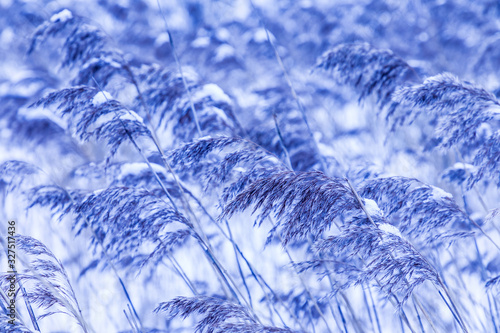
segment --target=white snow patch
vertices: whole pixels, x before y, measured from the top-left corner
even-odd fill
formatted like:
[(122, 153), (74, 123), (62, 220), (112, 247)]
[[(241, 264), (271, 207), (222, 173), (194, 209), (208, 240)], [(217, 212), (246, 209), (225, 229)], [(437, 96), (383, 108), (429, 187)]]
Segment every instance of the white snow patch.
[(5, 45), (10, 43), (14, 40), (15, 34), (11, 27), (6, 27), (2, 33), (0, 35), (0, 42)]
[(92, 100), (93, 105), (96, 106), (113, 99), (112, 95), (109, 93), (105, 91), (104, 92), (100, 92), (95, 95)]
[(110, 57), (106, 57), (102, 59), (105, 61), (111, 66), (115, 68), (121, 68), (122, 66), (122, 65), (114, 60)]
[(251, 12), (251, 10), (249, 2), (245, 0), (236, 0), (233, 4), (234, 8), (233, 13), (236, 19), (243, 21), (247, 19)]
[[(265, 29), (264, 28), (259, 28), (254, 34), (253, 36), (253, 40), (257, 43), (262, 43), (266, 41), (267, 41), (267, 34)], [(271, 40), (274, 41), (275, 38), (274, 37), (270, 32), (268, 32)]]
[(467, 163), (458, 162), (453, 165), (452, 169), (461, 170), (463, 169), (468, 170), (475, 170), (475, 166), (472, 165)]
[(499, 114), (500, 112), (500, 107), (499, 107), (495, 105), (495, 106), (490, 107), (489, 110), (490, 111), (495, 114)]
[(222, 44), (222, 45), (218, 47), (215, 51), (215, 61), (220, 62), (226, 59), (235, 55), (235, 49), (231, 46), (227, 44)]
[(191, 45), (192, 47), (199, 48), (207, 47), (210, 43), (210, 38), (208, 37), (200, 37), (196, 39), (191, 43)]
[(234, 171), (243, 173), (247, 171), (247, 169), (242, 167), (238, 167), (240, 166), (233, 168)]
[(452, 199), (453, 198), (452, 194), (449, 193), (437, 187), (431, 185), (432, 191), (432, 197), (435, 199), (441, 199), (448, 198)]
[(216, 37), (221, 41), (227, 41), (230, 37), (230, 32), (225, 28), (219, 28), (216, 32)]
[(50, 19), (51, 22), (65, 22), (70, 19), (73, 18), (72, 12), (67, 9), (63, 9), (63, 10), (53, 15)]
[[(477, 127), (475, 131), (478, 136), (483, 136), (487, 137), (492, 135), (494, 130), (493, 129), (491, 125), (486, 123), (482, 123)], [(495, 113), (497, 114), (493, 116), (498, 116), (500, 113), (500, 107), (496, 106), (495, 107), (491, 107), (487, 110), (490, 112)]]
[[(95, 122), (94, 121), (93, 128), (98, 128), (104, 124), (112, 121), (116, 118), (118, 114), (115, 112), (112, 112), (101, 115)], [(137, 121), (143, 123), (143, 119), (137, 114), (133, 111), (128, 110), (130, 111), (127, 112), (119, 115), (119, 119), (124, 120), (128, 120)]]
[(366, 117), (354, 116), (356, 115), (360, 115), (363, 111), (360, 107), (359, 103), (357, 101), (348, 104), (344, 106), (342, 112), (335, 116), (338, 120), (336, 121), (340, 122), (342, 127), (347, 131), (363, 128), (367, 126)]
[(128, 112), (120, 116), (120, 119), (123, 120), (130, 120), (137, 121), (142, 123), (144, 122), (142, 117), (137, 114), (136, 112), (129, 110)]
[[(10, 82), (15, 83), (17, 83), (24, 79), (28, 78), (33, 77), (33, 72), (22, 67), (21, 68), (14, 66), (5, 66), (2, 70), (3, 74), (2, 72), (3, 77), (8, 77), (10, 81)], [(12, 88), (12, 84), (10, 86), (11, 90)]]
[[(150, 168), (149, 167), (146, 163), (127, 163), (123, 165), (122, 165), (120, 169), (122, 175), (129, 175), (131, 174), (136, 175), (140, 174), (140, 173), (145, 170)], [(151, 165), (153, 168), (155, 172), (159, 173), (163, 172), (163, 171), (162, 167), (153, 163)]]
[(94, 60), (89, 61), (85, 68), (88, 68), (93, 65), (97, 63), (101, 60), (105, 61), (106, 62), (111, 66), (115, 68), (121, 68), (122, 66), (122, 65), (111, 58), (112, 57), (107, 56), (100, 59), (96, 58), (92, 59)]
[(229, 122), (229, 120), (227, 116), (224, 111), (216, 107), (213, 107), (212, 109), (219, 117), (220, 118), (227, 122)]
[[(321, 153), (325, 156), (331, 157), (335, 157), (335, 156), (337, 152), (331, 145), (327, 144), (325, 144), (317, 140), (318, 147)], [(315, 136), (316, 138), (316, 135)]]
[(99, 189), (92, 192), (94, 195), (98, 195), (102, 193), (107, 189), (105, 188), (101, 189)]
[[(180, 30), (178, 31), (183, 31), (187, 29), (188, 29), (188, 22), (190, 21), (188, 18), (189, 13), (183, 10), (182, 6), (172, 6), (168, 9), (167, 9), (170, 13), (167, 19), (170, 27), (173, 31)], [(173, 4), (176, 2), (170, 2)]]
[(42, 107), (37, 107), (39, 108), (21, 108), (19, 111), (19, 115), (22, 115), (25, 119), (29, 120), (30, 119), (48, 119), (55, 123), (59, 126), (64, 129), (66, 128), (66, 123), (59, 117), (55, 115), (49, 110)]
[(228, 95), (226, 95), (222, 89), (218, 86), (215, 84), (211, 83), (209, 84), (205, 84), (201, 90), (197, 91), (193, 97), (193, 99), (198, 100), (200, 100), (206, 97), (210, 97), (214, 102), (225, 102), (229, 104), (231, 104), (231, 100)]
[(364, 198), (364, 205), (366, 210), (370, 216), (383, 216), (383, 212), (380, 209), (377, 204), (374, 200)]
[(240, 88), (236, 87), (234, 87), (233, 91), (233, 95), (236, 96), (237, 102), (238, 105), (242, 108), (248, 108), (253, 107), (259, 103), (261, 101), (260, 96), (254, 93), (250, 92), (247, 93), (246, 91)]
[[(193, 67), (189, 66), (182, 66), (183, 72), (185, 78), (188, 83), (191, 81), (196, 82), (200, 80), (198, 74)], [(178, 78), (182, 78), (181, 77), (180, 73), (178, 73), (176, 74)]]
[(162, 33), (160, 33), (158, 37), (156, 39), (154, 43), (157, 48), (165, 43), (170, 42), (170, 39), (168, 33), (164, 32)]
[(425, 61), (413, 59), (409, 59), (406, 61), (411, 67), (416, 68), (426, 68), (427, 65), (428, 67), (428, 63)]
[(399, 230), (399, 229), (392, 225), (387, 223), (380, 223), (378, 226), (380, 230), (381, 230), (385, 232), (393, 234), (402, 238), (404, 238)]

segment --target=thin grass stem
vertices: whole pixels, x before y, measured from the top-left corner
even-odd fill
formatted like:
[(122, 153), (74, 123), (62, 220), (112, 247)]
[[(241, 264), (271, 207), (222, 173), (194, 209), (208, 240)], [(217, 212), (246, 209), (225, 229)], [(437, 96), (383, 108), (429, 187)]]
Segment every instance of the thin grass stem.
[(194, 105), (192, 96), (180, 63), (175, 46), (174, 47), (173, 37), (170, 31), (168, 23), (164, 14), (161, 7), (159, 0), (157, 0), (157, 5), (164, 22), (166, 31), (169, 38), (169, 42), (179, 71), (186, 91), (187, 92), (190, 105), (193, 116), (193, 119), (195, 123), (198, 134), (201, 138), (203, 136), (202, 131), (198, 119), (197, 112)]
[[(296, 274), (299, 278), (302, 285), (314, 307), (325, 324), (326, 325), (326, 329), (331, 333), (333, 332), (329, 326), (329, 325), (323, 313), (310, 290), (301, 274), (295, 266), (294, 264), (293, 266), (294, 261), (286, 245), (283, 245), (283, 248), (289, 260), (293, 267)], [(277, 233), (278, 237), (279, 237), (282, 244), (284, 244), (280, 233)], [(275, 227), (274, 224), (270, 218), (268, 218), (268, 219), (270, 223), (273, 228)]]

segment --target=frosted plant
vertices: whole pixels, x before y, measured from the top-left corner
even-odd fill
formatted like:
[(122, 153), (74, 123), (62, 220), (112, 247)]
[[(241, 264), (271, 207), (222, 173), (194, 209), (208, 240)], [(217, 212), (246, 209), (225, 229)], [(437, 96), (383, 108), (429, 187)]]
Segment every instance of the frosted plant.
[(56, 92), (50, 94), (33, 105), (33, 107), (40, 106), (48, 107), (54, 104), (61, 113), (61, 115), (69, 117), (68, 126), (70, 131), (74, 131), (77, 136), (80, 140), (88, 140), (91, 138), (104, 141), (109, 146), (110, 156), (114, 155), (122, 143), (130, 140), (134, 141), (141, 137), (146, 137), (152, 139), (151, 133), (142, 120), (136, 113), (123, 107), (119, 102), (108, 97), (105, 92), (102, 92), (94, 88), (84, 87), (66, 89)]
[(500, 105), (493, 94), (468, 82), (462, 82), (448, 72), (427, 78), (421, 85), (410, 86), (401, 88), (395, 93), (393, 98), (396, 103), (411, 107), (412, 112), (417, 113), (424, 111), (429, 112), (438, 119), (436, 134), (440, 147), (449, 148), (455, 144), (468, 142), (476, 140), (477, 131), (485, 123), (495, 118), (496, 111)]
[(310, 235), (315, 239), (331, 227), (334, 219), (353, 210), (361, 208), (344, 180), (338, 179), (332, 179), (319, 172), (302, 173), (288, 172), (281, 172), (254, 182), (232, 200), (224, 209), (223, 218), (227, 218), (254, 205), (253, 211), (261, 210), (256, 223), (260, 226), (265, 219), (271, 216), (277, 220), (276, 228), (280, 228), (284, 244), (295, 241)]
[(166, 312), (168, 317), (171, 318), (178, 316), (185, 318), (192, 315), (198, 314), (204, 317), (197, 324), (194, 332), (261, 332), (265, 333), (278, 332), (295, 332), (291, 330), (265, 326), (259, 323), (258, 319), (254, 318), (245, 308), (231, 303), (219, 298), (211, 297), (195, 297), (191, 298), (179, 297), (168, 302), (162, 303), (155, 309), (155, 312)]
[(392, 94), (398, 86), (406, 82), (418, 81), (418, 77), (413, 68), (401, 59), (394, 55), (392, 51), (388, 50), (379, 50), (365, 43), (361, 44), (342, 44), (337, 46), (323, 55), (318, 61), (316, 68), (332, 73), (334, 79), (340, 83), (353, 86), (359, 93), (359, 100), (361, 101), (371, 95), (374, 95), (378, 104), (383, 107), (387, 105), (391, 102)]
[[(90, 329), (82, 316), (80, 308), (68, 276), (61, 262), (39, 241), (30, 237), (17, 235), (15, 244), (20, 257), (25, 259), (21, 263), (24, 268), (23, 270), (17, 270), (16, 279), (23, 290), (23, 296), (27, 302), (37, 306), (46, 311), (32, 319), (34, 324), (45, 317), (58, 313), (63, 313), (73, 317), (86, 333)], [(1, 281), (4, 289), (8, 289), (11, 274), (2, 274)]]
[(453, 199), (452, 195), (436, 187), (427, 185), (415, 179), (400, 177), (373, 178), (365, 182), (360, 194), (366, 198), (375, 200), (380, 207), (387, 215), (389, 219), (394, 218), (394, 222), (402, 233), (414, 240), (433, 247), (440, 244), (447, 244), (455, 239), (470, 236), (469, 229), (463, 225), (470, 224), (469, 218), (460, 208)]
[(4, 221), (15, 219), (19, 242), (18, 320), (13, 326), (6, 321), (5, 275), (0, 293), (0, 332), (68, 331), (67, 322), (80, 331), (133, 332), (454, 332), (498, 332), (499, 326), (498, 277), (500, 273), (498, 237), (499, 138), (497, 57), (499, 10), (494, 1), (320, 1), (312, 2), (144, 1), (140, 0), (71, 2), (0, 0), (0, 214)]

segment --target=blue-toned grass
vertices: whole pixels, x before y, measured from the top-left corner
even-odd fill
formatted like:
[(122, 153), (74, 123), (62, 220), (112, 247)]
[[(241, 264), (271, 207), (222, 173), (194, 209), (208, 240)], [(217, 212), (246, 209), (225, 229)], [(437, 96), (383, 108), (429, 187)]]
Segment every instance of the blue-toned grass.
[[(493, 1), (400, 2), (389, 1), (275, 2), (174, 1), (169, 3), (137, 1), (75, 3), (65, 8), (54, 2), (0, 1), (0, 129), (0, 214), (6, 226), (0, 232), (2, 247), (0, 277), (0, 332), (498, 332), (500, 325), (500, 228), (499, 224), (500, 140), (498, 57), (494, 49), (500, 29), (496, 24), (500, 11)], [(10, 324), (7, 223), (16, 220), (16, 320)]]

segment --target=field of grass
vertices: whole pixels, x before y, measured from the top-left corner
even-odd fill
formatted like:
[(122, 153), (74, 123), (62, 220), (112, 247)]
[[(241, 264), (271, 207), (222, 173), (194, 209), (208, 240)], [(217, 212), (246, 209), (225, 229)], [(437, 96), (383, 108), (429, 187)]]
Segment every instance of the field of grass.
[(496, 0), (315, 0), (182, 0), (56, 1), (0, 0), (0, 303), (0, 332), (319, 332), (500, 332), (500, 319), (500, 89), (500, 6)]

